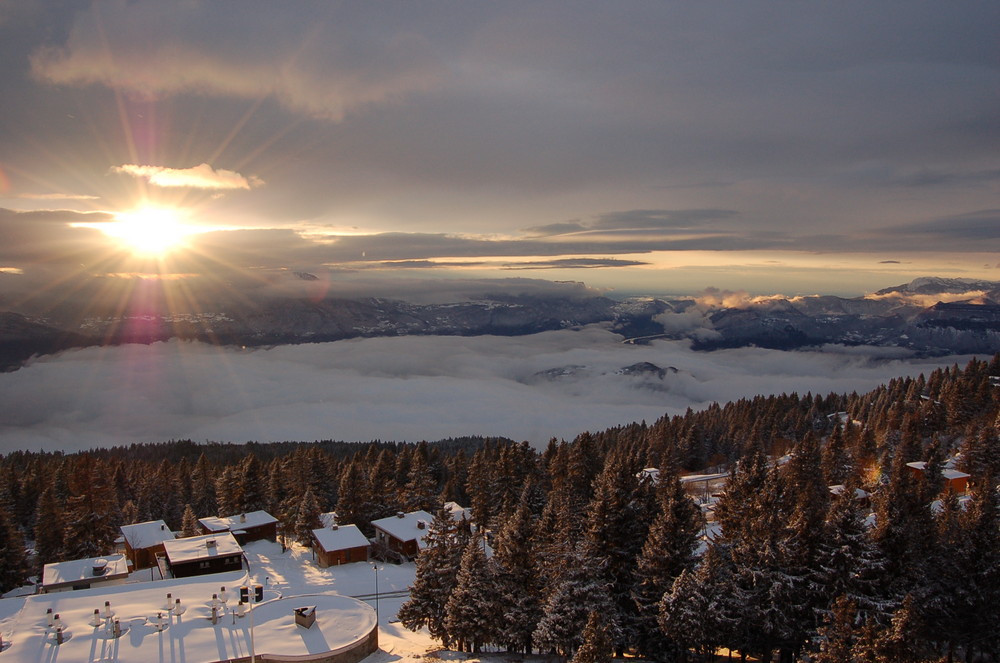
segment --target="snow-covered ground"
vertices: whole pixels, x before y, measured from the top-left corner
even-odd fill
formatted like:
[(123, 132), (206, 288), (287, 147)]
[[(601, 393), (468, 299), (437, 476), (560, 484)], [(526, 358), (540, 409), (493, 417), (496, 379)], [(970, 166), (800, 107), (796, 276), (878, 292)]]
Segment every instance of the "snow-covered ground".
[[(425, 633), (411, 633), (394, 620), (414, 576), (415, 565), (379, 564), (377, 572), (370, 564), (356, 563), (321, 570), (312, 560), (310, 551), (297, 545), (282, 553), (280, 545), (264, 541), (249, 543), (246, 550), (250, 568), (247, 575), (237, 573), (217, 574), (182, 580), (150, 581), (144, 572), (135, 574), (136, 582), (106, 588), (0, 600), (0, 631), (6, 649), (0, 656), (10, 661), (70, 660), (131, 660), (140, 654), (143, 663), (189, 660), (200, 640), (205, 639), (208, 652), (225, 652), (222, 658), (242, 654), (247, 621), (226, 615), (218, 628), (207, 627), (204, 623), (211, 612), (207, 599), (223, 585), (228, 586), (232, 608), (236, 587), (245, 582), (265, 585), (264, 601), (255, 614), (259, 625), (269, 619), (267, 607), (282, 614), (282, 624), (275, 636), (291, 643), (289, 636), (302, 634), (281, 631), (292, 607), (319, 604), (318, 613), (336, 610), (339, 618), (337, 637), (350, 637), (350, 629), (371, 630), (372, 610), (351, 608), (358, 603), (331, 597), (330, 593), (358, 597), (375, 609), (376, 572), (379, 596), (377, 600), (380, 650), (366, 659), (370, 663), (387, 663), (422, 659), (440, 646)], [(94, 608), (102, 608), (107, 599), (127, 633), (118, 641), (104, 635), (103, 628), (93, 628), (89, 622)], [(168, 627), (162, 633), (152, 625), (168, 591), (183, 599), (188, 611), (180, 618), (164, 617)], [(65, 643), (57, 648), (53, 641), (53, 629), (46, 628), (46, 607), (52, 607), (65, 625)], [(268, 630), (258, 628), (258, 645), (269, 645), (260, 635)]]

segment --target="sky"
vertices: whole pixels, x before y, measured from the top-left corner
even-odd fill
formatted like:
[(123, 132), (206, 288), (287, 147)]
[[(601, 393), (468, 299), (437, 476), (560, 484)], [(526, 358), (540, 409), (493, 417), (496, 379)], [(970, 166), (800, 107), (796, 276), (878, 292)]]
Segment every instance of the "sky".
[(584, 282), (594, 288), (626, 294), (687, 293), (711, 286), (760, 293), (859, 295), (925, 275), (1000, 279), (1000, 39), (1000, 5), (994, 1), (740, 2), (319, 2), (111, 0), (106, 2), (18, 0), (0, 5), (0, 304), (17, 303), (6, 293), (64, 289), (111, 273), (195, 279), (305, 271), (349, 285), (355, 278), (403, 282), (516, 277)]
[[(502, 436), (543, 448), (551, 438), (570, 440), (585, 431), (595, 432), (644, 420), (649, 424), (662, 417), (758, 394), (863, 393), (897, 376), (928, 374), (939, 366), (965, 365), (970, 357), (912, 358), (904, 349), (827, 347), (809, 351), (786, 352), (757, 348), (694, 352), (687, 341), (657, 341), (647, 345), (622, 344), (619, 336), (597, 326), (517, 337), (401, 337), (361, 339), (243, 351), (182, 341), (75, 350), (33, 360), (25, 369), (0, 374), (0, 397), (5, 407), (0, 419), (0, 454), (18, 449), (79, 451), (92, 448), (179, 439), (228, 442), (341, 440), (428, 441), (471, 435)], [(667, 371), (664, 376), (622, 374), (621, 369), (646, 361)]]

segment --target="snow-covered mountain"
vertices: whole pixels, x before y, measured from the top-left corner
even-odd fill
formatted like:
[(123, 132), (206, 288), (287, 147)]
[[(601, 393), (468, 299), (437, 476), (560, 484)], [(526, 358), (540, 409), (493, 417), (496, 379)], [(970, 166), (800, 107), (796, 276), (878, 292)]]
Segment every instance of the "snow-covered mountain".
[[(647, 297), (616, 300), (579, 288), (553, 289), (543, 293), (481, 293), (474, 297), (462, 296), (451, 302), (417, 303), (382, 297), (305, 296), (235, 292), (206, 299), (181, 310), (157, 303), (147, 292), (132, 305), (105, 310), (56, 307), (44, 310), (0, 311), (0, 369), (15, 369), (33, 354), (47, 354), (71, 347), (157, 341), (177, 338), (240, 346), (264, 346), (337, 340), (356, 337), (415, 335), (520, 335), (600, 323), (636, 343), (656, 338), (689, 339), (695, 348), (706, 350), (753, 345), (784, 350), (828, 344), (898, 346), (918, 354), (993, 353), (1000, 350), (1000, 282), (926, 277), (855, 299), (831, 296), (734, 298), (684, 297), (669, 300)], [(302, 275), (293, 275), (296, 281), (310, 282)]]

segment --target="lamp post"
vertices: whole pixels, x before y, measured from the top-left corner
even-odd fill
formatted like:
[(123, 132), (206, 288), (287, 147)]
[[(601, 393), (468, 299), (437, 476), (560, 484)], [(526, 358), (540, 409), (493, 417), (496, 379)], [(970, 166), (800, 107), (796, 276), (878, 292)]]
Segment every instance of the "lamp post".
[(377, 626), (379, 622), (379, 596), (378, 573), (379, 568), (378, 565), (377, 560), (371, 564), (374, 572), (375, 580), (375, 586), (376, 618)]

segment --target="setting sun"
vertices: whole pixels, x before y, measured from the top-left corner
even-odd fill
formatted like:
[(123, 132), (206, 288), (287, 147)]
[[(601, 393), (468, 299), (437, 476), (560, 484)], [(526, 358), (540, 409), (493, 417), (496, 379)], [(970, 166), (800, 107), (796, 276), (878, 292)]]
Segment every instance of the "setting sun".
[(163, 255), (181, 246), (185, 237), (192, 231), (182, 222), (180, 212), (174, 209), (160, 208), (142, 208), (116, 215), (117, 220), (103, 228), (105, 233), (117, 239), (137, 253), (156, 255)]

